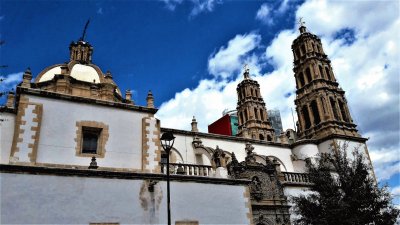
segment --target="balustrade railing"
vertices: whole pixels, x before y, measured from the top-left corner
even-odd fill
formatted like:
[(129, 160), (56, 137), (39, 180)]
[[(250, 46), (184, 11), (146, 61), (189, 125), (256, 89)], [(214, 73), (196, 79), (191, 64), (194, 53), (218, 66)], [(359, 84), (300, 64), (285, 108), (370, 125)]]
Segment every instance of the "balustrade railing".
[(292, 183), (304, 183), (311, 184), (309, 177), (309, 174), (305, 173), (299, 173), (287, 172), (283, 172), (284, 176), (285, 182)]
[[(195, 176), (210, 176), (212, 172), (212, 167), (207, 165), (186, 164), (176, 163), (170, 163), (170, 174), (184, 175)], [(161, 172), (165, 174), (167, 173), (167, 164), (165, 163), (160, 163), (161, 165)]]

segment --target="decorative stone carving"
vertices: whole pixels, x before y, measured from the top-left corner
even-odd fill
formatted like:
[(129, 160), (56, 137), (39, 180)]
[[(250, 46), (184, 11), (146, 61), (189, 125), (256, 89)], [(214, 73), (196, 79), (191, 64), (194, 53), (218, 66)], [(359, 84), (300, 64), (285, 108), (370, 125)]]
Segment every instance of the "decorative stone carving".
[(215, 169), (221, 167), (226, 167), (226, 161), (225, 157), (226, 155), (223, 150), (220, 149), (218, 145), (217, 145), (215, 150), (212, 156), (212, 167)]
[(249, 179), (252, 181), (249, 185), (253, 216), (255, 224), (288, 225), (290, 224), (290, 217), (289, 210), (290, 206), (288, 205), (286, 196), (284, 196), (283, 188), (281, 184), (281, 180), (282, 174), (279, 168), (280, 165), (277, 160), (272, 161), (268, 158), (266, 158), (266, 165), (256, 162), (255, 153), (253, 152), (254, 148), (250, 143), (246, 143), (245, 149), (247, 155), (244, 161), (239, 163), (234, 153), (232, 153), (232, 160), (227, 166), (230, 177), (234, 179)]

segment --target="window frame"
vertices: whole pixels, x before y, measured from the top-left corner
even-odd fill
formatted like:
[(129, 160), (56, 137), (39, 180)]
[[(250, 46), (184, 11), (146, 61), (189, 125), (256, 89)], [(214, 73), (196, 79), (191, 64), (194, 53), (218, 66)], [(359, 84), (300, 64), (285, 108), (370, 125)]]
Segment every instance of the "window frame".
[[(76, 139), (75, 137), (76, 145), (76, 154), (74, 155), (81, 157), (89, 157), (104, 158), (105, 156), (106, 149), (105, 148), (109, 135), (109, 126), (101, 122), (91, 121), (77, 121), (76, 124), (77, 129), (76, 132)], [(90, 130), (97, 132), (98, 132), (98, 136), (97, 143), (96, 153), (91, 153), (83, 152), (84, 134), (84, 132), (90, 132)]]

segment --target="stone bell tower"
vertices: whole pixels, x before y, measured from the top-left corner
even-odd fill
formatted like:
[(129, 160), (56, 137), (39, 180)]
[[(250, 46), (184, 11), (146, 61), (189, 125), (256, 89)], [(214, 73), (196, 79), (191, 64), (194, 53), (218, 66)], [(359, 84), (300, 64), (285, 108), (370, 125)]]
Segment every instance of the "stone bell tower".
[(238, 132), (237, 136), (249, 138), (257, 140), (261, 140), (274, 141), (274, 130), (271, 126), (268, 116), (265, 104), (262, 97), (260, 93), (260, 86), (257, 81), (251, 79), (250, 76), (249, 69), (245, 66), (244, 76), (244, 80), (238, 84), (237, 89), (238, 101), (237, 105), (238, 123)]
[(308, 32), (302, 21), (300, 19), (300, 35), (292, 42), (292, 49), (294, 57), (294, 67), (293, 69), (297, 87), (295, 103), (299, 121), (298, 133), (299, 139), (318, 139), (334, 135), (342, 135), (347, 136), (360, 137), (354, 124), (350, 114), (345, 96), (345, 91), (342, 90), (336, 80), (331, 66), (331, 62), (328, 57), (324, 52), (320, 38), (313, 34)]

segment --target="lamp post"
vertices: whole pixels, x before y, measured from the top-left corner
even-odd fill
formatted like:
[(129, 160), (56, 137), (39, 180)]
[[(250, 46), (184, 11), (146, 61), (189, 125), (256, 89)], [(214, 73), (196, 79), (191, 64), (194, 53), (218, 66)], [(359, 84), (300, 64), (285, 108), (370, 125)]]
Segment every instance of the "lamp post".
[(173, 132), (166, 132), (164, 133), (163, 133), (160, 139), (162, 147), (167, 154), (167, 201), (168, 221), (168, 225), (171, 225), (170, 204), (170, 180), (169, 176), (170, 172), (169, 163), (169, 155), (174, 143), (175, 136), (171, 133)]

